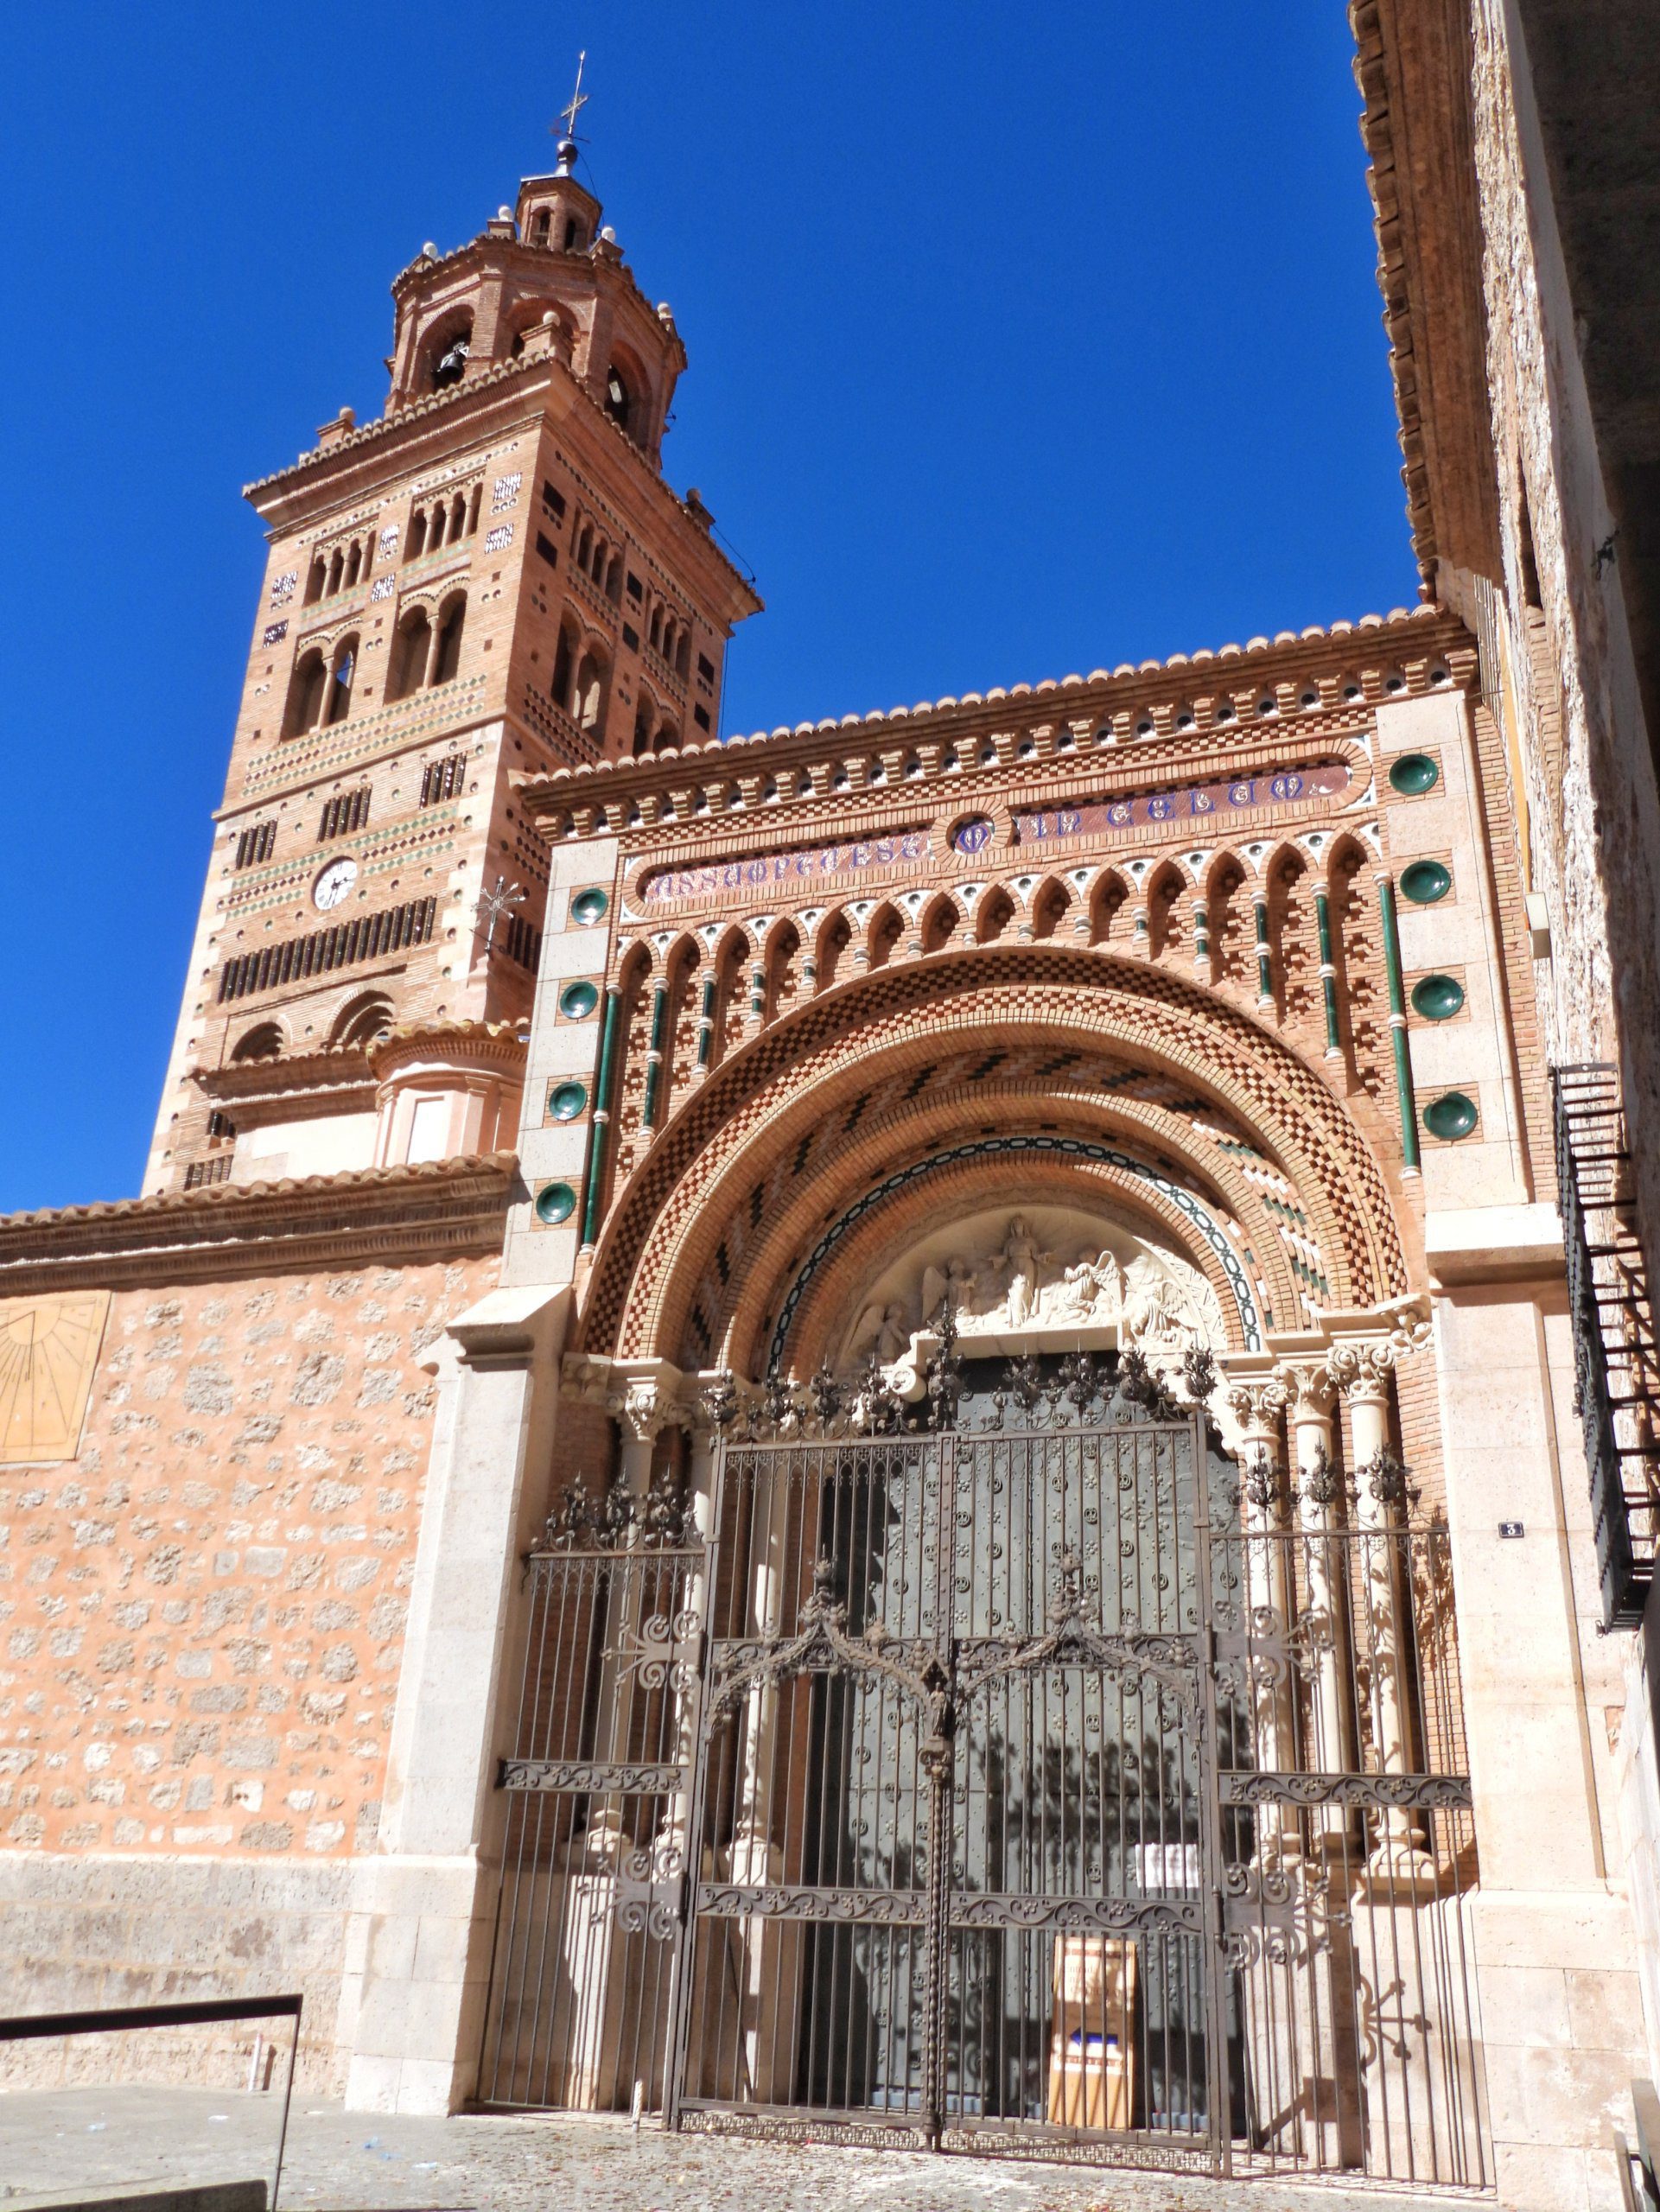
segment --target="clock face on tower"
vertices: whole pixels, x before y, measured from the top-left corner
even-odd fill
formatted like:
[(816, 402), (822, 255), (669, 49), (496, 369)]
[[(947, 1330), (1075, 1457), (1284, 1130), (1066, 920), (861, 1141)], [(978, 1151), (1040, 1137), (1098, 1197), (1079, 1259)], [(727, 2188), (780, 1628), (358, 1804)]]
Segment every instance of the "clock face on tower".
[(355, 861), (348, 857), (342, 857), (329, 863), (318, 875), (312, 887), (311, 895), (315, 906), (321, 911), (328, 911), (338, 906), (349, 893), (357, 880), (359, 870)]

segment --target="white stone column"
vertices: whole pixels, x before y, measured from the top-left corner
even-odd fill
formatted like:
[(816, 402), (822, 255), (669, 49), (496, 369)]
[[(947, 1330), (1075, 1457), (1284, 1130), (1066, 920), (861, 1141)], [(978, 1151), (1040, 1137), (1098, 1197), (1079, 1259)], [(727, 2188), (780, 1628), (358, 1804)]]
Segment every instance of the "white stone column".
[[(1320, 1858), (1304, 1859), (1297, 1812), (1282, 1802), (1256, 1808), (1257, 1874), (1265, 1906), (1272, 1893), (1288, 1898), (1297, 1923), (1298, 1956), (1287, 1959), (1267, 1943), (1256, 1944), (1241, 1975), (1243, 2038), (1254, 2102), (1263, 2140), (1282, 2153), (1336, 2165), (1346, 2163), (1355, 2130), (1352, 2098), (1333, 2091), (1347, 2055), (1347, 1960), (1315, 1938), (1315, 1909), (1329, 1882)], [(1305, 1539), (1288, 1523), (1286, 1474), (1279, 1442), (1279, 1418), (1290, 1407), (1301, 1411), (1302, 1429), (1313, 1428), (1318, 1409), (1311, 1389), (1295, 1395), (1283, 1369), (1273, 1377), (1232, 1387), (1228, 1402), (1242, 1429), (1244, 1575), (1250, 1631), (1279, 1649), (1252, 1664), (1251, 1682), (1256, 1764), (1260, 1770), (1287, 1772), (1317, 1761), (1299, 1757), (1292, 1631), (1296, 1625), (1294, 1555)], [(1311, 1446), (1300, 1432), (1301, 1464), (1307, 1465)]]
[(376, 1853), (360, 1862), (344, 1974), (338, 2037), (351, 2054), (346, 2102), (355, 2109), (435, 2114), (455, 2110), (474, 2090), (480, 2044), (497, 1878), (488, 1848), (502, 1681), (520, 1563), (541, 1499), (525, 1472), (548, 1462), (569, 1292), (535, 1287), (493, 1292), (452, 1324), (436, 1370), (442, 1384), (389, 1757), (385, 1807)]
[[(1306, 1765), (1316, 1771), (1336, 1774), (1354, 1764), (1352, 1657), (1344, 1540), (1337, 1534), (1341, 1483), (1337, 1471), (1333, 1414), (1337, 1392), (1323, 1363), (1299, 1361), (1280, 1370), (1290, 1397), (1289, 1419), (1294, 1439), (1298, 1529), (1306, 1592), (1301, 1624), (1310, 1691)], [(1345, 1834), (1351, 1823), (1340, 1808), (1326, 1808), (1317, 1820), (1319, 1829), (1331, 1839)]]
[[(758, 2101), (787, 2101), (796, 2057), (793, 2024), (784, 2017), (797, 1976), (801, 1936), (798, 1923), (756, 1917), (727, 1923), (734, 1949), (733, 1978), (740, 1994), (738, 2026), (743, 2075)], [(765, 1885), (782, 1878), (784, 1860), (774, 1827), (780, 1717), (785, 1693), (776, 1682), (751, 1689), (744, 1703), (736, 1804), (728, 1878), (735, 1884)], [(755, 1486), (735, 1501), (738, 1522), (747, 1516), (751, 1563), (749, 1634), (776, 1637), (783, 1629), (790, 1575), (801, 1570), (803, 1560), (786, 1554), (791, 1492), (788, 1478), (762, 1461), (766, 1471), (752, 1478)]]
[[(699, 1409), (691, 1420), (692, 1446), (689, 1483), (691, 1527), (703, 1554), (689, 1580), (684, 1611), (702, 1624), (696, 1649), (688, 1656), (701, 1662), (702, 1643), (710, 1632), (709, 1569), (709, 1548), (715, 1539), (716, 1433), (707, 1415)], [(694, 1690), (677, 1696), (674, 1736), (674, 1758), (685, 1770), (688, 1783), (671, 1805), (662, 1840), (684, 1854), (692, 1847), (690, 1831), (691, 1784), (701, 1710), (699, 1696)], [(701, 1870), (694, 1865), (689, 1869), (694, 1884)]]
[[(1280, 1771), (1295, 1764), (1295, 1724), (1288, 1649), (1292, 1599), (1283, 1529), (1285, 1473), (1281, 1422), (1289, 1395), (1280, 1379), (1269, 1377), (1231, 1383), (1227, 1399), (1242, 1435), (1242, 1580), (1247, 1633), (1286, 1645), (1282, 1661), (1255, 1660), (1250, 1669), (1254, 1759), (1259, 1768)], [(1280, 1808), (1264, 1805), (1257, 1814), (1257, 1853), (1264, 1865), (1277, 1865), (1287, 1850), (1288, 1838)]]
[[(1338, 1343), (1326, 1363), (1349, 1408), (1356, 1491), (1354, 1512), (1360, 1551), (1358, 1581), (1367, 1606), (1372, 1726), (1380, 1772), (1396, 1775), (1417, 1770), (1424, 1748), (1414, 1739), (1409, 1662), (1411, 1594), (1410, 1559), (1402, 1513), (1404, 1475), (1391, 1452), (1390, 1410), (1396, 1347), (1387, 1339)], [(1392, 1892), (1434, 1891), (1436, 1878), (1421, 1821), (1402, 1808), (1389, 1808), (1381, 1816), (1368, 1872)]]
[[(567, 2094), (586, 2108), (623, 2108), (633, 2093), (654, 2107), (661, 2102), (664, 2082), (646, 2053), (647, 2071), (637, 2076), (626, 2064), (633, 2019), (651, 2015), (665, 1993), (646, 1978), (666, 1973), (671, 1953), (630, 1940), (618, 1916), (629, 1884), (673, 1880), (665, 1853), (676, 1850), (670, 1807), (671, 1832), (629, 1833), (620, 1794), (603, 1800), (582, 1832), (571, 1837), (563, 1872), (568, 1901), (561, 1919), (566, 2012), (562, 2028), (569, 2052)], [(595, 1699), (596, 1761), (620, 1765), (677, 1742), (677, 1720), (658, 1736), (640, 1675), (651, 1609), (664, 1604), (668, 1570), (657, 1549), (646, 1546), (638, 1510), (633, 1526), (617, 1534), (597, 1592), (603, 1643)], [(621, 1384), (603, 1400), (619, 1430), (620, 1486), (636, 1503), (647, 1497), (658, 1438), (685, 1415), (678, 1396), (684, 1376), (667, 1363), (653, 1362), (642, 1370), (611, 1369), (608, 1379)]]

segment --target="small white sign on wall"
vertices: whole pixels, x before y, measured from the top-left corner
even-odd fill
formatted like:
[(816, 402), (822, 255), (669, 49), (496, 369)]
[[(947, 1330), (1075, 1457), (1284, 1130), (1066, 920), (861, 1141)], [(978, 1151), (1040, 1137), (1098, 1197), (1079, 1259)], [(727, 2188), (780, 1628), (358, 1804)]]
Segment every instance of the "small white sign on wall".
[(1196, 1891), (1200, 1888), (1199, 1847), (1196, 1841), (1166, 1843), (1145, 1843), (1133, 1847), (1129, 1856), (1140, 1888), (1145, 1892), (1180, 1891)]

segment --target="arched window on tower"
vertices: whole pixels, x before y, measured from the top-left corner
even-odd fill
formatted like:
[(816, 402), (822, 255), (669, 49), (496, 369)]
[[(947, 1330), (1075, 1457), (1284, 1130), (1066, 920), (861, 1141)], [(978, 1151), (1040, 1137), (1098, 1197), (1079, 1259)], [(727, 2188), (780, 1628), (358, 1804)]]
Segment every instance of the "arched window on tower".
[(344, 1007), (337, 1020), (330, 1039), (331, 1045), (338, 1048), (363, 1048), (387, 1033), (392, 1026), (393, 1010), (391, 1001), (383, 992), (360, 995)]
[(258, 1024), (245, 1034), (233, 1047), (231, 1055), (232, 1062), (239, 1063), (271, 1057), (281, 1052), (283, 1043), (283, 1033), (279, 1025), (272, 1020)]
[(408, 610), (401, 619), (393, 640), (385, 695), (389, 702), (404, 698), (419, 689), (424, 679), (430, 651), (431, 633), (429, 620), (425, 607), (418, 606)]
[(579, 637), (573, 621), (568, 616), (562, 620), (556, 648), (550, 692), (554, 702), (566, 713), (571, 710), (571, 688)]
[(321, 711), (327, 677), (326, 664), (321, 650), (315, 648), (300, 657), (292, 677), (283, 734), (289, 737), (306, 731), (317, 725)]
[(459, 671), (467, 602), (464, 595), (457, 594), (446, 603), (440, 613), (430, 681), (433, 685), (442, 684), (452, 679)]
[(344, 720), (349, 712), (359, 641), (353, 633), (340, 641), (334, 651), (331, 666), (322, 719), (325, 724), (334, 724)]
[(349, 590), (354, 587), (359, 580), (361, 567), (362, 550), (359, 543), (354, 540), (350, 546), (347, 552), (343, 579), (343, 588)]
[(308, 572), (303, 603), (308, 605), (315, 603), (323, 596), (327, 577), (327, 568), (323, 557), (320, 555), (313, 558)]
[(584, 650), (578, 663), (571, 713), (581, 729), (597, 733), (604, 719), (607, 668), (602, 657), (591, 646)]
[(411, 513), (408, 531), (407, 558), (412, 561), (425, 552), (427, 523), (424, 510), (416, 509)]
[(550, 211), (544, 207), (537, 211), (532, 219), (529, 242), (533, 245), (545, 247), (549, 242), (550, 219)]
[(461, 383), (466, 372), (470, 352), (471, 324), (440, 340), (434, 353), (430, 387), (435, 391), (442, 390)]
[(648, 695), (642, 693), (638, 700), (633, 735), (632, 752), (636, 759), (648, 753), (652, 747), (652, 727), (655, 718), (655, 705)]
[(606, 412), (626, 430), (630, 429), (633, 398), (627, 385), (618, 365), (614, 361), (607, 372), (604, 405)]

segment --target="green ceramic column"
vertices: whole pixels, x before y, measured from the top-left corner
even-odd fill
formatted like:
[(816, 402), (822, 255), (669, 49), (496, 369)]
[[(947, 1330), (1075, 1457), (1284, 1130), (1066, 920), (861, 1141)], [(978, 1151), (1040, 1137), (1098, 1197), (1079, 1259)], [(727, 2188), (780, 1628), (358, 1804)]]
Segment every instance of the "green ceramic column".
[(666, 985), (660, 983), (655, 988), (647, 1058), (642, 1122), (646, 1130), (654, 1128), (659, 1095), (668, 1001)]
[(1327, 1057), (1339, 1057), (1341, 1047), (1328, 893), (1322, 889), (1314, 893), (1320, 955), (1320, 970), (1325, 1007)]
[(620, 1000), (620, 991), (614, 984), (607, 989), (585, 1188), (582, 1227), (582, 1249), (590, 1250), (597, 1239), (609, 1133), (611, 1093)]
[(1265, 887), (1254, 894), (1253, 901), (1259, 989), (1258, 1002), (1260, 1007), (1271, 1007), (1274, 1002), (1271, 950), (1269, 925), (1268, 893)]
[(1419, 1173), (1421, 1158), (1415, 1103), (1410, 1061), (1394, 883), (1390, 877), (1379, 877), (1377, 886), (1382, 925), (1398, 1103), (1402, 1123), (1403, 1166), (1407, 1173)]
[(696, 1048), (696, 1065), (706, 1071), (709, 1065), (712, 1047), (716, 989), (715, 979), (711, 974), (703, 982)]

